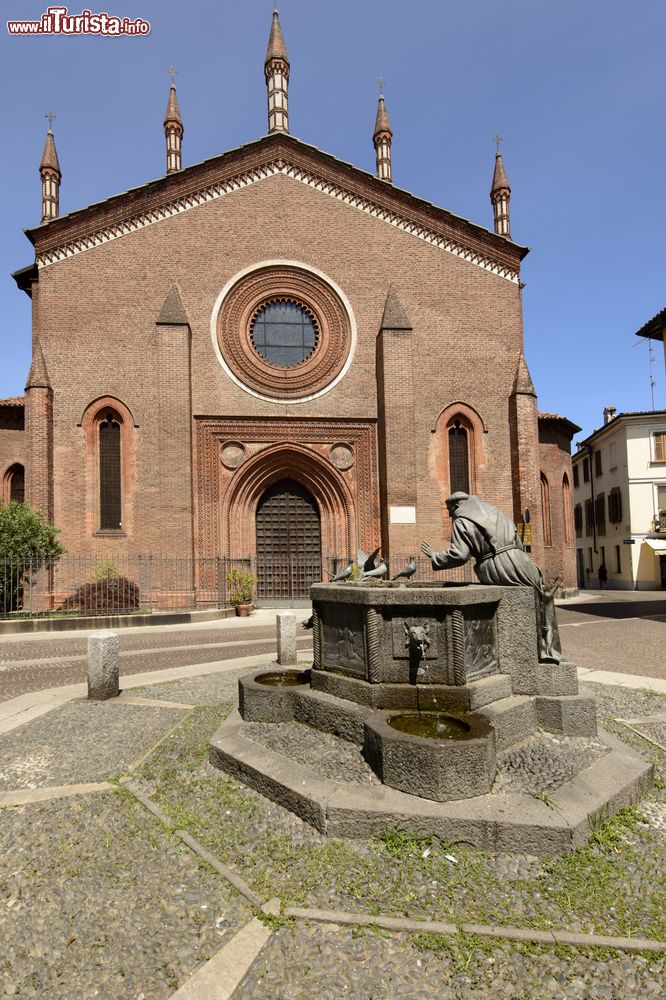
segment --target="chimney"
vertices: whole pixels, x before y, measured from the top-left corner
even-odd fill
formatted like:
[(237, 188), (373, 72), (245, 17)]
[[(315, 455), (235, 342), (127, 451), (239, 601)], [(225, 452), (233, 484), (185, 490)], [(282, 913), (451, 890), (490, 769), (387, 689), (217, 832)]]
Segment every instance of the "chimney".
[(603, 411), (604, 419), (604, 425), (608, 424), (612, 420), (613, 420), (617, 412), (617, 408), (613, 406), (606, 406)]

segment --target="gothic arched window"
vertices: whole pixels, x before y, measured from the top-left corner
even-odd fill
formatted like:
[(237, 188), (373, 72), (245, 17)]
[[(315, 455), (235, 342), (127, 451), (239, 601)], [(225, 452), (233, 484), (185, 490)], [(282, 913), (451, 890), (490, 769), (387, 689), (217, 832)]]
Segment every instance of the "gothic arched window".
[(432, 437), (428, 462), (434, 473), (441, 491), (441, 505), (444, 535), (451, 529), (444, 502), (447, 497), (456, 492), (465, 492), (469, 494), (482, 493), (484, 487), (483, 474), (486, 464), (483, 439), (486, 430), (482, 417), (473, 407), (462, 401), (455, 401), (448, 404), (440, 413), (431, 429)]
[(132, 535), (134, 523), (134, 498), (136, 474), (136, 431), (139, 426), (134, 415), (123, 401), (113, 396), (107, 395), (99, 397), (88, 404), (82, 414), (80, 424), (83, 434), (85, 453), (85, 480), (81, 484), (86, 530), (91, 533)]
[(450, 487), (451, 493), (461, 491), (470, 493), (469, 463), (469, 436), (468, 431), (459, 418), (455, 418), (448, 429), (449, 447), (449, 461)]
[(562, 484), (563, 515), (564, 519), (564, 540), (567, 545), (571, 544), (572, 540), (572, 530), (573, 518), (572, 509), (571, 490), (568, 475), (564, 473)]
[(99, 444), (99, 494), (100, 526), (101, 530), (120, 530), (122, 525), (121, 420), (117, 413), (110, 411), (98, 422)]
[(552, 530), (551, 513), (550, 490), (548, 481), (543, 471), (540, 475), (541, 487), (541, 497), (544, 545), (548, 546), (552, 546)]
[(25, 471), (23, 465), (16, 463), (8, 468), (5, 474), (0, 495), (0, 500), (7, 502), (24, 502), (25, 496)]

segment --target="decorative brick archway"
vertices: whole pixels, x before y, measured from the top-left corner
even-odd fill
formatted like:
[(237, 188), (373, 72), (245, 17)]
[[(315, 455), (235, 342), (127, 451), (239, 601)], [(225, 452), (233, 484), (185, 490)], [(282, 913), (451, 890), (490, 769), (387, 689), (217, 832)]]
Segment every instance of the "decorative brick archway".
[(255, 519), (257, 505), (263, 492), (281, 478), (292, 478), (310, 491), (319, 506), (322, 525), (322, 555), (349, 555), (359, 546), (371, 552), (380, 542), (378, 465), (375, 420), (289, 419), (203, 417), (195, 419), (196, 554), (204, 558), (219, 556), (242, 558), (255, 554)]
[(295, 444), (277, 444), (263, 450), (247, 461), (232, 480), (222, 500), (222, 522), (226, 551), (231, 555), (239, 556), (256, 553), (256, 511), (261, 498), (269, 487), (279, 480), (290, 478), (303, 485), (312, 495), (318, 504), (321, 518), (322, 553), (345, 556), (355, 550), (356, 543), (354, 499), (343, 478), (331, 464), (321, 459), (311, 449)]

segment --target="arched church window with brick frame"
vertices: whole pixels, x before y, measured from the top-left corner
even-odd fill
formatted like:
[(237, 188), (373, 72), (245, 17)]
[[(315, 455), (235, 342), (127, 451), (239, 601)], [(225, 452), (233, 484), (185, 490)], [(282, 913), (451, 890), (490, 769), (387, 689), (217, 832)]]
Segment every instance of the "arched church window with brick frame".
[(8, 468), (4, 474), (2, 486), (2, 498), (5, 503), (12, 502), (24, 502), (25, 496), (25, 473), (24, 466), (19, 463), (15, 463)]
[(483, 440), (486, 428), (482, 417), (474, 408), (461, 401), (451, 403), (441, 411), (431, 430), (433, 437), (432, 445), (433, 449), (432, 460), (434, 470), (442, 492), (442, 500), (454, 492), (462, 491), (473, 495), (483, 489), (482, 477), (485, 466), (484, 444)]
[(448, 428), (449, 450), (449, 469), (451, 493), (461, 491), (470, 493), (469, 430), (457, 416)]
[(83, 428), (86, 450), (85, 505), (87, 531), (94, 533), (131, 535), (133, 526), (133, 497), (135, 473), (135, 436), (138, 425), (126, 404), (115, 397), (105, 396), (90, 402), (83, 414), (79, 426)]
[(566, 545), (572, 544), (572, 536), (573, 518), (571, 489), (568, 474), (565, 472), (563, 476), (562, 485), (562, 499), (564, 526), (564, 541)]
[(540, 472), (542, 517), (544, 546), (552, 546), (552, 524), (551, 507), (550, 488), (548, 480), (544, 473)]
[(121, 453), (121, 430), (122, 420), (116, 412), (109, 411), (97, 422), (99, 457), (99, 520), (100, 530), (122, 530), (122, 476)]

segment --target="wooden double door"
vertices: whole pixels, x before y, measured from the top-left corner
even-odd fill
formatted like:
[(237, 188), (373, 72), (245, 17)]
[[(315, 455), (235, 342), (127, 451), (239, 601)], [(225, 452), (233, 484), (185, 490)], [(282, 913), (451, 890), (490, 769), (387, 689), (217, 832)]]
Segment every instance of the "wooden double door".
[(257, 597), (274, 601), (285, 601), (308, 598), (311, 584), (322, 580), (321, 537), (321, 521), (318, 505), (311, 493), (297, 481), (286, 478), (275, 483), (266, 490), (257, 507), (256, 528)]

